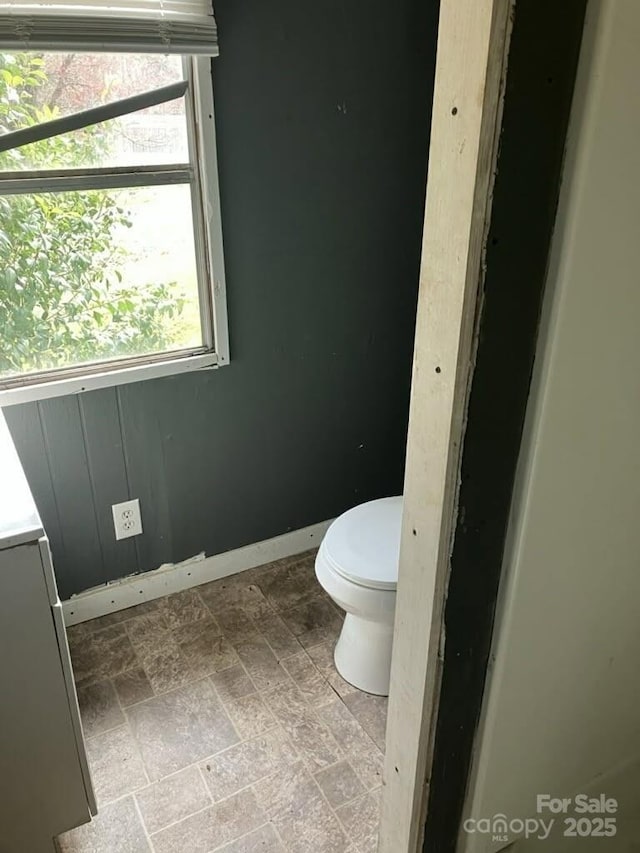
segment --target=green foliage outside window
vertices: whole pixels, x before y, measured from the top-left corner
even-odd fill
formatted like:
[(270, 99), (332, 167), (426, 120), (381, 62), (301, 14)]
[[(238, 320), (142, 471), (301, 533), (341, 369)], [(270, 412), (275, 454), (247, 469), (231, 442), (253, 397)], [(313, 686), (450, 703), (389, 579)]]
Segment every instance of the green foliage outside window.
[[(172, 283), (151, 283), (129, 287), (121, 274), (127, 253), (119, 246), (117, 236), (130, 227), (130, 214), (122, 202), (123, 194), (100, 190), (0, 196), (0, 376), (170, 348), (173, 322), (178, 320), (183, 304)], [(48, 82), (42, 59), (32, 54), (0, 55), (0, 134), (55, 118), (59, 114), (55, 104), (41, 103), (43, 90)], [(30, 169), (71, 168), (96, 164), (109, 145), (108, 127), (97, 126), (0, 153), (0, 170), (23, 171), (26, 161)]]

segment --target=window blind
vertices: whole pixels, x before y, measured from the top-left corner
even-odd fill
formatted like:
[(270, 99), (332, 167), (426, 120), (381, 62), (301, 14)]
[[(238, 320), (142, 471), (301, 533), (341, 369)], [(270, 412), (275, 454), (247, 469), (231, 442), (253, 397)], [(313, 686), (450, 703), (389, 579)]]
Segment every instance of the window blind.
[(116, 52), (198, 54), (214, 56), (218, 54), (217, 33), (211, 0), (98, 0), (68, 0), (64, 3), (23, 0), (19, 2), (0, 1), (0, 50), (34, 50), (76, 52), (91, 51)]

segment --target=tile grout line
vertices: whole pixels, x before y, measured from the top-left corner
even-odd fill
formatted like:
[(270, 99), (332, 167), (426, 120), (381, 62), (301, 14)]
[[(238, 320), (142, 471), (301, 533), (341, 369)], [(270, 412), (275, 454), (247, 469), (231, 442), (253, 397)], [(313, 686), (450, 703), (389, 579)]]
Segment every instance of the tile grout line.
[(361, 783), (368, 794), (374, 791), (383, 784), (382, 779), (382, 775), (380, 776), (381, 782), (380, 780), (380, 785), (375, 786), (374, 788), (368, 788), (366, 783), (364, 779), (358, 772), (351, 764), (350, 758), (347, 758), (351, 766), (354, 773)]
[(98, 804), (98, 813), (100, 809), (105, 807), (110, 806), (130, 796), (135, 798), (135, 795), (148, 787), (149, 782), (148, 784), (143, 785), (127, 791), (110, 800), (103, 801)]
[[(148, 787), (151, 785), (156, 784), (150, 780), (152, 779), (149, 774), (149, 770), (143, 756), (141, 748), (130, 721), (129, 716), (127, 712), (127, 709), (123, 706), (117, 691), (116, 689), (116, 697), (123, 713), (126, 721), (129, 728), (129, 732), (135, 744), (137, 752), (141, 762), (144, 773), (147, 778), (147, 785), (144, 787)], [(144, 667), (141, 660), (140, 662), (139, 660), (140, 666), (148, 680), (153, 690), (153, 685), (150, 680)], [(151, 699), (155, 699), (157, 695), (154, 690), (154, 695), (146, 699), (142, 702), (148, 701), (147, 702)], [(162, 779), (156, 780), (156, 783), (161, 781), (167, 777), (162, 776)], [(136, 806), (139, 810), (137, 798), (134, 796), (136, 802)], [(136, 703), (133, 703), (138, 705), (143, 704), (140, 702)], [(181, 688), (180, 687), (174, 688), (178, 690)], [(182, 770), (186, 770), (186, 767), (183, 767)], [(178, 769), (177, 773), (181, 772)], [(131, 704), (129, 708), (133, 707)], [(145, 832), (146, 830), (146, 823), (145, 825)], [(166, 692), (171, 692), (170, 690)], [(172, 773), (168, 775), (173, 775)], [(114, 689), (115, 691), (115, 684)], [(152, 847), (153, 850), (153, 844)]]
[[(333, 807), (317, 779), (315, 773), (309, 773), (319, 791), (321, 796), (326, 803), (331, 813), (342, 830), (349, 844), (353, 844), (357, 846), (357, 840), (348, 831), (338, 814), (337, 809)], [(360, 797), (368, 796), (370, 792), (368, 791), (366, 786), (351, 764), (347, 757), (348, 753), (341, 748), (339, 744), (337, 744), (343, 753), (344, 757), (329, 767), (334, 767), (342, 761), (347, 763), (365, 789), (363, 794), (361, 793), (346, 803), (341, 804), (341, 807), (355, 801)], [(328, 684), (328, 682), (321, 673), (319, 673), (321, 678)], [(308, 656), (313, 665), (315, 665), (312, 659)], [(323, 768), (319, 772), (330, 768)], [(346, 705), (345, 706), (346, 710), (349, 711)]]
[[(229, 794), (219, 800), (213, 799), (213, 805), (217, 806), (232, 798), (248, 791), (253, 791), (255, 785), (258, 785), (271, 777), (279, 771), (272, 771), (248, 784), (241, 787)], [(209, 759), (203, 759), (204, 763)]]
[(114, 684), (113, 687), (116, 695), (116, 699), (124, 717), (129, 734), (135, 746), (136, 751), (140, 760), (143, 771), (147, 780), (147, 785), (151, 784), (149, 773), (137, 737), (136, 737), (130, 722), (129, 717), (121, 701)]
[[(150, 784), (150, 779), (138, 742), (130, 725), (130, 723), (111, 678), (106, 679), (111, 685), (115, 694), (116, 700), (125, 722), (102, 733), (103, 734), (114, 731), (118, 728), (125, 727), (133, 744), (148, 785)], [(134, 796), (135, 792), (142, 789), (139, 787), (127, 792), (124, 796), (130, 795)], [(105, 802), (101, 805), (108, 805), (123, 797), (118, 797), (113, 800)], [(86, 739), (88, 741), (100, 736), (99, 734)], [(97, 794), (94, 793), (97, 802)], [(87, 762), (89, 760), (87, 755)]]
[(84, 738), (85, 742), (89, 742), (104, 735), (108, 734), (113, 732), (119, 728), (126, 725), (126, 716), (123, 721), (113, 726), (90, 735), (84, 734)]
[(259, 826), (252, 829), (235, 838), (223, 843), (222, 845), (217, 846), (207, 853), (219, 853), (225, 849), (229, 844), (234, 844), (239, 841), (241, 841), (249, 836), (253, 833), (266, 826), (270, 825), (270, 821), (265, 818), (265, 822)]
[(153, 843), (149, 832), (148, 831), (139, 806), (136, 796), (132, 793), (132, 797), (135, 809), (141, 824), (144, 834), (149, 846), (151, 853), (154, 853), (155, 849), (155, 845)]
[(272, 828), (275, 834), (277, 839), (281, 845), (284, 851), (288, 851), (290, 849), (282, 837), (277, 827), (273, 821), (269, 818), (269, 824)]
[[(359, 840), (355, 838), (349, 833), (340, 817), (336, 812), (336, 817), (340, 824), (344, 828), (345, 833), (352, 843), (356, 846), (358, 850), (360, 849), (359, 844)], [(380, 811), (378, 808), (378, 812), (376, 824), (376, 836), (379, 829), (380, 823)], [(348, 803), (342, 804), (345, 806), (353, 803), (359, 798), (356, 798)], [(367, 796), (371, 796), (372, 791), (360, 796), (363, 798)], [(342, 808), (343, 806), (338, 807)]]
[(175, 639), (174, 635), (174, 631), (169, 624), (167, 617), (162, 611), (160, 603), (163, 599), (157, 599), (158, 603), (155, 609), (149, 614), (142, 614), (138, 617), (127, 620), (124, 624), (125, 631), (134, 650), (138, 663), (151, 687), (153, 692), (153, 696), (144, 701), (159, 695), (170, 692), (175, 689), (185, 686), (191, 682), (186, 681), (173, 685), (167, 691), (158, 691), (148, 669), (150, 654), (148, 654), (146, 648), (144, 655), (142, 650), (137, 647), (126, 624), (131, 622), (138, 618), (143, 618), (149, 615), (158, 615), (162, 621), (164, 628), (161, 639), (165, 646), (170, 645), (166, 642), (170, 640), (176, 651), (180, 654), (179, 645)]
[[(130, 704), (124, 707), (125, 711), (129, 709), (150, 701), (156, 698), (162, 697), (174, 691), (206, 679), (210, 679), (215, 675), (232, 668), (241, 662), (238, 661), (220, 670), (215, 670), (205, 675), (199, 675), (188, 681), (159, 692), (154, 691), (152, 695), (136, 702)], [(123, 675), (134, 670), (132, 668), (117, 674)], [(148, 680), (149, 680), (142, 664), (141, 662), (138, 668), (143, 669)], [(150, 685), (153, 690), (153, 684), (149, 681)]]
[[(384, 760), (384, 752), (378, 746), (369, 734), (355, 717), (340, 695), (334, 690), (336, 697), (329, 702), (322, 703), (319, 707), (322, 708), (336, 700), (340, 702), (349, 716), (361, 731), (364, 736), (369, 742), (381, 755)], [(369, 789), (364, 779), (351, 764), (351, 753), (343, 749), (343, 756), (330, 767), (334, 766), (342, 761), (347, 761), (358, 779), (367, 793), (371, 793), (375, 789)], [(320, 676), (331, 689), (333, 688), (324, 675), (316, 666), (316, 668)], [(325, 725), (328, 729), (328, 725), (321, 720), (321, 724)], [(312, 658), (311, 662), (316, 665)], [(342, 751), (340, 744), (338, 745)], [(382, 783), (382, 775), (381, 777), (381, 785)], [(329, 768), (322, 768), (323, 770)]]
[[(210, 677), (218, 672), (222, 672), (242, 662), (238, 657), (237, 661), (222, 669), (213, 671), (203, 676), (196, 676), (192, 679), (171, 687), (166, 690), (158, 691), (155, 689), (144, 664), (144, 660), (140, 657), (139, 652), (135, 645), (125, 623), (141, 617), (134, 616), (124, 622), (117, 624), (122, 624), (124, 631), (132, 646), (137, 662), (137, 667), (130, 667), (117, 675), (120, 675), (138, 668), (142, 669), (153, 691), (152, 697), (147, 697), (139, 702), (131, 703), (127, 708), (133, 707), (147, 701), (157, 696), (161, 696), (194, 682)], [(204, 601), (199, 597), (200, 601), (214, 621), (220, 633), (220, 637), (224, 637), (230, 643), (228, 636), (225, 636), (213, 613), (209, 609)], [(166, 626), (166, 633), (170, 635), (171, 639), (175, 640), (173, 635), (176, 629), (169, 626), (164, 615), (160, 614)], [(161, 609), (159, 602), (152, 612), (157, 614)], [(199, 620), (195, 619), (183, 624), (196, 624)], [(144, 613), (139, 616), (145, 616), (150, 614)], [(180, 644), (176, 642), (179, 649)], [(163, 600), (159, 598), (158, 602)]]
[[(244, 611), (245, 615), (257, 633), (266, 643), (278, 663), (299, 652), (293, 653), (282, 658), (278, 658), (277, 653), (267, 637), (259, 627), (258, 621), (271, 616), (279, 619), (282, 623), (286, 631), (291, 634), (291, 638), (302, 651), (304, 648), (298, 639), (289, 628), (281, 615), (282, 611), (278, 610), (272, 601), (265, 595), (260, 587), (259, 583), (254, 582), (250, 582), (247, 588), (256, 587), (263, 599), (265, 604), (271, 612), (268, 614), (263, 614), (257, 617), (254, 613), (246, 613), (246, 609), (240, 602), (232, 606)], [(217, 623), (216, 614), (207, 603), (204, 599), (199, 590), (195, 588), (200, 601), (208, 611)], [(218, 626), (227, 640), (235, 649), (236, 645), (231, 637), (218, 622)], [(296, 562), (302, 562), (305, 557)]]
[[(156, 836), (170, 828), (180, 824), (188, 820), (197, 815), (205, 812), (209, 809), (213, 808), (225, 803), (239, 794), (251, 789), (253, 784), (263, 780), (258, 780), (250, 785), (245, 786), (237, 791), (219, 800), (213, 800), (210, 804), (199, 809), (177, 820), (173, 821), (155, 832), (150, 834), (150, 837)], [(187, 767), (193, 767), (199, 765), (195, 762)], [(119, 799), (123, 799), (127, 795), (124, 795)], [(265, 821), (269, 821), (268, 820), (265, 814)], [(201, 759), (201, 761), (205, 761), (208, 759)], [(237, 839), (232, 839), (229, 841), (234, 841)], [(247, 835), (250, 833), (246, 833), (243, 835)], [(184, 770), (188, 768), (181, 768)], [(162, 779), (157, 781), (163, 781)], [(225, 842), (226, 844), (231, 842)]]
[[(276, 725), (265, 733), (239, 742), (199, 760), (197, 763), (200, 769), (208, 791), (211, 792), (200, 766), (219, 757), (234, 748), (245, 744), (251, 741), (273, 732), (277, 729), (286, 738), (289, 745), (296, 756), (296, 761), (303, 760), (295, 747), (289, 740), (288, 734), (282, 727), (277, 720)], [(213, 804), (217, 804), (237, 794), (252, 788), (256, 784), (271, 776), (276, 771), (272, 771), (264, 776), (238, 788), (232, 793), (227, 795), (219, 800), (214, 799), (211, 794)]]
[(339, 827), (343, 833), (349, 844), (356, 842), (347, 831), (342, 822), (339, 818), (334, 808), (332, 807), (322, 789), (312, 773), (310, 775), (314, 782), (320, 794), (320, 796), (324, 801), (335, 819)]
[(150, 781), (148, 785), (143, 788), (136, 789), (135, 793), (140, 793), (147, 789), (166, 781), (170, 780), (182, 773), (188, 770), (191, 770), (198, 767), (199, 762), (206, 759), (200, 759), (168, 774), (155, 781)]
[[(241, 742), (243, 743), (258, 737), (262, 737), (272, 731), (279, 725), (271, 709), (267, 707), (259, 693), (255, 692), (231, 701), (236, 703), (240, 703), (248, 699), (258, 698), (269, 714), (274, 724), (268, 723), (268, 727), (251, 735), (243, 736)], [(223, 706), (231, 718), (231, 712), (229, 709), (228, 704), (223, 704)], [(237, 728), (237, 726), (232, 717), (232, 722), (236, 727), (236, 731), (242, 735)]]
[[(295, 680), (289, 674), (289, 680), (295, 689), (300, 693), (305, 709), (317, 723), (317, 727), (325, 732), (328, 736), (330, 741), (334, 743), (337, 749), (338, 760), (342, 760), (347, 756), (327, 724), (319, 717), (314, 706), (309, 702), (306, 699)], [(276, 689), (278, 685), (270, 690)], [(324, 707), (323, 704), (317, 707)], [(324, 704), (330, 704), (329, 702)]]
[(311, 773), (319, 786), (319, 783), (316, 778), (319, 774), (332, 769), (336, 767), (343, 762), (347, 763), (361, 785), (362, 785), (363, 791), (336, 808), (340, 808), (344, 805), (347, 805), (365, 794), (374, 793), (378, 788), (382, 787), (382, 783), (373, 788), (369, 788), (353, 766), (351, 762), (349, 753), (345, 753), (345, 756), (332, 764), (317, 771)]
[[(212, 808), (218, 804), (214, 803), (205, 806), (190, 814), (172, 822), (150, 834), (150, 837), (153, 843), (153, 838), (159, 835), (169, 829), (191, 819), (195, 816), (203, 813)], [(153, 849), (155, 850), (155, 844), (153, 844)]]
[(200, 761), (196, 765), (199, 776), (205, 789), (206, 794), (209, 799), (210, 806), (215, 804), (212, 794), (208, 785), (202, 769), (202, 762)]
[[(137, 803), (137, 795), (150, 788), (174, 777), (185, 771), (193, 769), (200, 770), (199, 765), (203, 762), (208, 760), (211, 756), (207, 758), (199, 759), (155, 781), (149, 781), (147, 785), (123, 793), (117, 797), (102, 804), (102, 807), (106, 806), (110, 806), (123, 800), (131, 796)], [(217, 805), (229, 799), (242, 791), (247, 790), (250, 786), (246, 786), (238, 791), (218, 801), (212, 799), (208, 786), (203, 777), (206, 793), (210, 800), (209, 804), (176, 820), (157, 830), (153, 833), (147, 833), (150, 835), (156, 835), (165, 829), (204, 811), (213, 805)], [(146, 827), (143, 819), (143, 825)]]
[[(257, 619), (254, 615), (247, 613), (245, 608), (240, 604), (235, 605), (238, 609), (242, 610), (256, 632), (263, 640), (273, 655), (278, 665), (282, 659), (278, 657), (275, 650), (257, 624)], [(251, 676), (237, 650), (237, 643), (242, 642), (237, 639), (235, 643), (229, 633), (225, 633), (224, 628), (219, 625), (222, 634), (234, 649), (238, 658), (238, 662), (253, 685), (256, 693), (262, 692), (257, 686), (254, 680)], [(288, 632), (288, 628), (273, 605), (261, 590), (258, 584), (250, 583), (248, 587), (255, 586), (263, 597), (266, 604), (272, 612), (266, 616), (274, 616), (282, 621), (285, 628)], [(200, 593), (198, 593), (200, 600), (217, 622), (216, 615), (211, 609)], [(299, 645), (296, 637), (292, 634), (292, 639)], [(266, 615), (262, 614), (258, 619), (264, 619)]]
[[(373, 738), (356, 717), (348, 706), (344, 701), (343, 697), (338, 696), (337, 698), (344, 707), (349, 715), (355, 722), (362, 731), (366, 737), (375, 748), (379, 752), (384, 756), (384, 751), (381, 749)], [(319, 707), (323, 707), (331, 703), (327, 702)]]
[(341, 806), (333, 807), (337, 814), (337, 810), (355, 803), (358, 799), (362, 799), (373, 794), (383, 786), (378, 786), (378, 787), (369, 791), (365, 790), (364, 792), (360, 793), (346, 802), (339, 804)]

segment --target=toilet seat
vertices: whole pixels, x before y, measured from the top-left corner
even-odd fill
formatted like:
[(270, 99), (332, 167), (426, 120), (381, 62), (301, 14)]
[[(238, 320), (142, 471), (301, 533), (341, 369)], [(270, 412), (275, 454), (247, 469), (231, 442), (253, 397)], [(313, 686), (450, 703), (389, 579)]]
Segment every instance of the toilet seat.
[(397, 585), (402, 507), (402, 496), (396, 496), (372, 501), (352, 508), (334, 521), (327, 532), (321, 546), (322, 555), (329, 568), (349, 582), (370, 589), (394, 591)]

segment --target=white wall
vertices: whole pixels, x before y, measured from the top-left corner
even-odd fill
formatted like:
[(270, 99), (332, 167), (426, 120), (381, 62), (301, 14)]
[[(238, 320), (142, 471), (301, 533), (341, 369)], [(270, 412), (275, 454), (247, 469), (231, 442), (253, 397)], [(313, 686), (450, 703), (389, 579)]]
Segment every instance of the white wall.
[[(495, 662), (490, 672), (467, 814), (477, 818), (504, 812), (510, 818), (536, 815), (536, 794), (545, 792), (567, 796), (583, 791), (606, 792), (621, 799), (618, 838), (575, 841), (569, 849), (617, 851), (640, 850), (640, 795), (640, 3), (636, 0), (591, 0), (582, 52), (540, 342), (512, 514), (494, 645)], [(497, 850), (505, 844), (462, 834), (460, 850)], [(538, 846), (557, 853), (565, 842), (558, 839)]]

